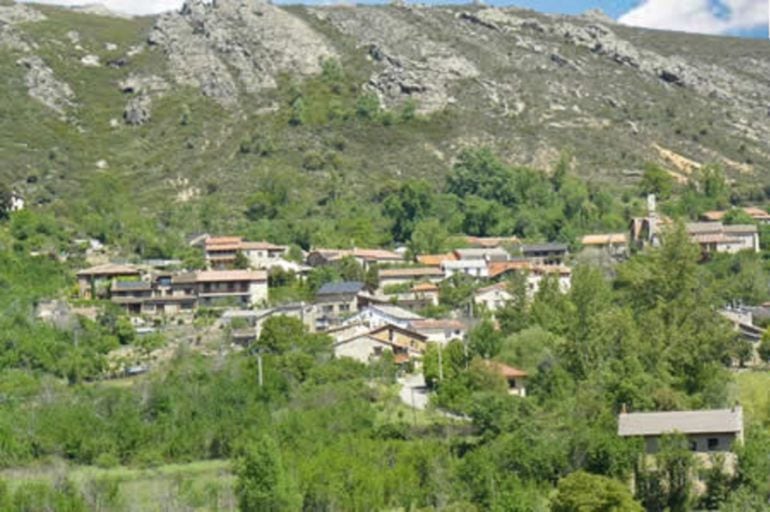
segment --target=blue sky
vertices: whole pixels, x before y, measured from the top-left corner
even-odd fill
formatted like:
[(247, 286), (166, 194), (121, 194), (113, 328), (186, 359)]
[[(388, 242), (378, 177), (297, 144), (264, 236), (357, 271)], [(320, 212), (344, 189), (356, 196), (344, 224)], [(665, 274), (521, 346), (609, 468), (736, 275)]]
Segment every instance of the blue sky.
[[(517, 6), (550, 13), (579, 14), (589, 9), (598, 8), (624, 24), (667, 30), (673, 30), (722, 35), (735, 35), (743, 37), (768, 38), (768, 0), (538, 0), (485, 0), (488, 4), (498, 6)], [(132, 14), (151, 14), (179, 8), (183, 0), (31, 0), (43, 3), (74, 5), (101, 3), (114, 10)], [(357, 0), (275, 0), (279, 3), (305, 3), (314, 4), (353, 3)], [(463, 3), (467, 0), (407, 0), (425, 3)], [(358, 0), (359, 3), (384, 3), (388, 0)]]

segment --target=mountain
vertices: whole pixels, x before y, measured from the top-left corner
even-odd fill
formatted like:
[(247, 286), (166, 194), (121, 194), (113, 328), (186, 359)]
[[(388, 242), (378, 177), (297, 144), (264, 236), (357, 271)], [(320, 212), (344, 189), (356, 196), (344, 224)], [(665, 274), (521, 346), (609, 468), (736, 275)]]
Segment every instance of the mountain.
[[(30, 204), (41, 204), (82, 231), (119, 230), (128, 217), (155, 224), (181, 226), (188, 232), (200, 229), (239, 229), (250, 196), (275, 192), (276, 182), (290, 183), (284, 202), (294, 205), (296, 218), (310, 218), (340, 193), (370, 201), (382, 188), (406, 178), (426, 178), (439, 185), (461, 149), (489, 146), (507, 162), (550, 171), (563, 154), (571, 155), (574, 172), (589, 181), (619, 191), (636, 183), (646, 162), (659, 162), (681, 182), (702, 163), (719, 163), (736, 183), (739, 195), (763, 199), (770, 156), (770, 42), (654, 31), (621, 26), (592, 12), (580, 17), (548, 16), (531, 11), (473, 6), (424, 7), (415, 5), (308, 7), (283, 7), (247, 0), (217, 0), (211, 5), (189, 0), (179, 12), (140, 18), (111, 17), (100, 11), (0, 3), (0, 177), (24, 194)], [(118, 227), (104, 228), (105, 216)]]

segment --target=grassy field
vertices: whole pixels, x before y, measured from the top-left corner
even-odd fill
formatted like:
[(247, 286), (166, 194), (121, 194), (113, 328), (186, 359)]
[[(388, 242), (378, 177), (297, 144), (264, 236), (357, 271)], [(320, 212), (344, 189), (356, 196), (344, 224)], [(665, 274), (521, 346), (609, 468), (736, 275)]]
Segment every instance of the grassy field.
[(739, 391), (740, 401), (744, 408), (748, 420), (760, 422), (770, 429), (770, 372), (766, 371), (751, 371), (737, 374), (736, 377), (739, 387)]
[(66, 478), (83, 490), (94, 510), (136, 512), (172, 511), (181, 510), (216, 511), (236, 510), (233, 488), (234, 478), (230, 471), (230, 462), (216, 460), (161, 466), (156, 468), (138, 469), (119, 467), (107, 469), (92, 467), (72, 467), (61, 461), (54, 461), (44, 466), (6, 470), (0, 473), (0, 477), (13, 488), (26, 483), (43, 481), (56, 482)]

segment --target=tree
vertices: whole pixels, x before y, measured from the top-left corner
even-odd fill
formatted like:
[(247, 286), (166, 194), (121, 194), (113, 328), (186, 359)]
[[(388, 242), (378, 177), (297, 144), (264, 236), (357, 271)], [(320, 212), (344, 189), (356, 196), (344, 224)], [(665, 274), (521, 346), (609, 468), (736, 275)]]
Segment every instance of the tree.
[(640, 186), (641, 192), (646, 195), (653, 194), (663, 200), (669, 198), (672, 192), (674, 185), (674, 179), (666, 170), (654, 164), (648, 164), (645, 169)]
[(309, 333), (301, 320), (297, 318), (285, 316), (274, 316), (264, 322), (257, 344), (260, 350), (276, 354), (282, 354), (290, 351), (299, 350), (312, 354), (318, 353), (329, 347), (329, 340), (325, 335)]
[(289, 478), (284, 469), (279, 449), (277, 445), (273, 439), (265, 435), (259, 439), (246, 445), (236, 460), (234, 471), (236, 478), (235, 491), (238, 501), (239, 511), (244, 512), (279, 512), (298, 509)]
[(410, 251), (415, 255), (424, 254), (434, 254), (444, 252), (448, 234), (443, 224), (437, 218), (428, 218), (417, 222), (411, 235), (409, 246)]
[(495, 327), (491, 320), (485, 319), (469, 333), (469, 346), (472, 352), (486, 359), (494, 358), (500, 351), (502, 344), (502, 334)]
[(578, 471), (568, 475), (560, 480), (557, 487), (557, 492), (551, 505), (551, 512), (643, 512), (643, 507), (635, 501), (628, 487), (622, 483), (613, 479), (598, 475), (594, 475), (583, 471)]
[(512, 297), (494, 314), (500, 325), (500, 328), (503, 333), (509, 334), (518, 332), (526, 328), (529, 324), (528, 300), (527, 291), (527, 276), (521, 272), (515, 272), (508, 281), (507, 291)]
[(671, 512), (689, 512), (692, 499), (692, 481), (695, 459), (689, 448), (687, 438), (680, 434), (660, 437), (660, 449), (656, 455), (655, 460), (656, 469), (637, 468), (637, 496), (644, 505), (647, 510), (653, 512), (667, 510)]
[(762, 338), (757, 350), (759, 356), (762, 361), (766, 363), (770, 363), (770, 330), (766, 330), (762, 337)]
[(4, 219), (8, 218), (12, 208), (13, 204), (13, 195), (10, 189), (4, 184), (0, 184), (0, 219)]
[(234, 268), (244, 270), (250, 268), (250, 262), (248, 258), (242, 251), (238, 251), (235, 256), (234, 264)]

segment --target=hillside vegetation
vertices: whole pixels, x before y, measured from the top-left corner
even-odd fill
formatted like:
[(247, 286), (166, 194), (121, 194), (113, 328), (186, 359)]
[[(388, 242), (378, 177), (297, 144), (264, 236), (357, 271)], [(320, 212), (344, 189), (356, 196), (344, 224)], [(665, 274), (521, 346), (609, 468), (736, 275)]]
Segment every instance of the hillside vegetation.
[[(60, 219), (76, 235), (97, 237), (132, 249), (154, 245), (163, 254), (177, 249), (186, 234), (202, 231), (232, 231), (302, 244), (367, 244), (387, 242), (387, 219), (381, 215), (381, 204), (395, 184), (407, 179), (426, 179), (437, 193), (461, 151), (487, 146), (504, 162), (549, 174), (565, 157), (576, 176), (615, 195), (638, 182), (647, 163), (658, 163), (682, 183), (702, 164), (717, 163), (735, 183), (732, 199), (763, 201), (768, 158), (768, 97), (766, 42), (649, 32), (581, 18), (552, 17), (511, 9), (389, 7), (329, 8), (285, 7), (230, 0), (211, 8), (193, 1), (180, 13), (154, 18), (121, 19), (40, 6), (2, 6), (0, 48), (0, 157), (3, 182)], [(264, 199), (277, 205), (278, 213), (252, 207)], [(273, 45), (271, 36), (287, 43)]]

